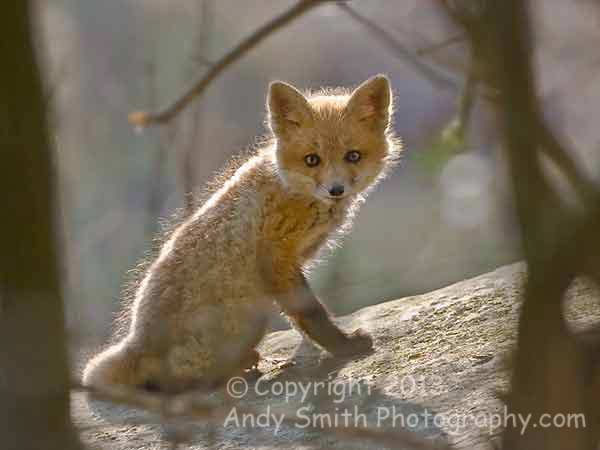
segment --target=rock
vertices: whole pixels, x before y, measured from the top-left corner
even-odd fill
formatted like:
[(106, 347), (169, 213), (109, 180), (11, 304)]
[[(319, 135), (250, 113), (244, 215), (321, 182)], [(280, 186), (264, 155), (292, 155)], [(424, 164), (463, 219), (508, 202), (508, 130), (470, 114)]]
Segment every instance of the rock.
[[(191, 449), (217, 448), (370, 448), (382, 448), (381, 444), (344, 438), (332, 430), (327, 420), (339, 426), (367, 423), (370, 429), (380, 432), (398, 433), (409, 430), (434, 442), (451, 443), (458, 448), (488, 448), (500, 432), (499, 423), (504, 406), (498, 395), (508, 390), (508, 357), (514, 345), (522, 286), (525, 278), (524, 265), (514, 264), (433, 292), (367, 307), (339, 320), (344, 329), (364, 328), (374, 337), (375, 353), (366, 357), (343, 361), (324, 356), (292, 330), (275, 332), (268, 335), (259, 349), (263, 358), (260, 368), (264, 374), (259, 380), (248, 384), (248, 394), (234, 401), (219, 393), (210, 396), (210, 400), (226, 407), (229, 426), (217, 426), (212, 432), (205, 423), (166, 423), (147, 413), (97, 401), (90, 401), (81, 393), (73, 395), (73, 415), (85, 442), (105, 449), (168, 449), (170, 440), (186, 441)], [(600, 317), (600, 307), (595, 299), (596, 290), (579, 280), (569, 290), (567, 312), (570, 324), (577, 328), (586, 328)], [(247, 429), (235, 424), (235, 419), (242, 421), (242, 410), (250, 408), (254, 413), (254, 423), (246, 420)], [(277, 424), (277, 420), (284, 411), (296, 424)], [(317, 422), (317, 430), (306, 428), (309, 419)], [(292, 392), (295, 387), (310, 387), (310, 392)], [(395, 439), (398, 448), (411, 448), (400, 439)]]

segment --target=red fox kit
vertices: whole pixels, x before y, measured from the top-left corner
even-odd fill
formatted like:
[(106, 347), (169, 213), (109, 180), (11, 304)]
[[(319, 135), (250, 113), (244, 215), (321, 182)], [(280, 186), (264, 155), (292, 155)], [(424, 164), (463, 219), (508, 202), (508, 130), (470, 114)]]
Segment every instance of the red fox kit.
[(390, 129), (392, 97), (388, 79), (380, 75), (368, 80), (353, 91), (323, 91), (306, 96), (288, 84), (276, 81), (270, 85), (268, 99), (268, 124), (274, 137), (243, 164), (199, 209), (172, 233), (138, 287), (132, 307), (128, 335), (90, 360), (83, 374), (84, 385), (92, 386), (111, 384), (167, 390), (180, 390), (201, 383), (214, 383), (239, 369), (255, 366), (259, 358), (255, 348), (266, 332), (266, 320), (275, 300), (297, 327), (314, 342), (335, 355), (350, 355), (370, 352), (372, 345), (370, 337), (360, 330), (347, 334), (335, 325), (324, 307), (311, 291), (303, 272), (323, 246), (348, 228), (367, 190), (376, 184), (397, 159), (400, 149)]

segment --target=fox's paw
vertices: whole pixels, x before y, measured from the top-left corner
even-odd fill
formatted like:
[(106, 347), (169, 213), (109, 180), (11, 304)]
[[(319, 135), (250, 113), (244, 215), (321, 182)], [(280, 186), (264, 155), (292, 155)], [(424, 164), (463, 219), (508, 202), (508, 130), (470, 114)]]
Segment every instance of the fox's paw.
[(358, 329), (347, 336), (343, 346), (332, 351), (334, 356), (341, 357), (357, 356), (371, 354), (373, 351), (373, 342), (371, 337), (362, 329)]

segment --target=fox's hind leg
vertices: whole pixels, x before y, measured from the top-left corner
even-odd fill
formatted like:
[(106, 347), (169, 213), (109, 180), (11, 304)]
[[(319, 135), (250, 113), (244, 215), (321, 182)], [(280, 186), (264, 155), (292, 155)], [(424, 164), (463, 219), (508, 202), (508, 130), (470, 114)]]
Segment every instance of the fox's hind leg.
[(267, 325), (267, 319), (253, 320), (252, 331), (232, 337), (231, 342), (222, 346), (217, 360), (218, 370), (214, 371), (208, 378), (211, 385), (215, 388), (221, 387), (227, 383), (230, 378), (238, 376), (251, 379), (256, 379), (262, 374), (258, 368), (260, 359), (260, 355), (256, 348), (264, 336)]

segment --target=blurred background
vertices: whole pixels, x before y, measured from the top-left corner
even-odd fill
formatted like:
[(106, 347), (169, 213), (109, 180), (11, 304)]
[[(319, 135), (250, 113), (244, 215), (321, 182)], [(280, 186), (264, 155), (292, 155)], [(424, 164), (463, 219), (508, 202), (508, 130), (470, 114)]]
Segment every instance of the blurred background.
[[(111, 321), (119, 309), (121, 292), (137, 264), (148, 254), (162, 221), (184, 206), (186, 192), (200, 189), (231, 156), (240, 153), (264, 133), (265, 93), (270, 80), (282, 79), (304, 89), (326, 86), (352, 86), (377, 73), (389, 74), (396, 96), (395, 127), (405, 147), (402, 165), (369, 197), (344, 245), (314, 271), (311, 282), (331, 310), (342, 315), (366, 305), (425, 292), (520, 259), (518, 238), (503, 161), (496, 150), (499, 145), (488, 94), (476, 91), (471, 101), (465, 102), (467, 47), (456, 28), (433, 3), (416, 0), (344, 2), (354, 13), (379, 27), (376, 31), (334, 2), (326, 2), (273, 35), (224, 72), (200, 99), (168, 125), (138, 130), (127, 124), (127, 114), (136, 109), (153, 110), (172, 101), (234, 45), (295, 2), (280, 0), (104, 0), (57, 0), (39, 3), (39, 46), (45, 62), (61, 195), (68, 327), (72, 342), (88, 347), (102, 343), (110, 333)], [(594, 77), (599, 66), (600, 29), (597, 9), (588, 1), (537, 0), (533, 2), (538, 72), (546, 117), (554, 128), (583, 152), (575, 157), (588, 173), (600, 173), (596, 124), (600, 88)]]

